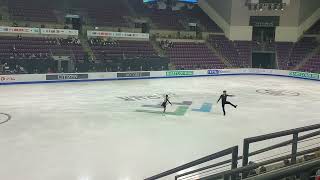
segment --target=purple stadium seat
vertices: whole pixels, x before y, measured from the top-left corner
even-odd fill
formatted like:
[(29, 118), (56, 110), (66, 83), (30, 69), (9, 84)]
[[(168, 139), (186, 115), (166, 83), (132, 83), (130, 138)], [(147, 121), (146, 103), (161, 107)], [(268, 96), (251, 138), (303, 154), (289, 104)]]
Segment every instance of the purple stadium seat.
[(220, 60), (218, 56), (213, 53), (206, 45), (205, 43), (185, 42), (175, 42), (172, 47), (168, 48), (166, 52), (170, 59), (170, 61), (176, 68), (177, 69), (206, 69), (215, 68), (220, 69), (225, 68), (225, 67), (224, 63)]
[(211, 45), (217, 50), (218, 50), (220, 54), (226, 58), (234, 67), (249, 67), (249, 63), (251, 58), (252, 46), (252, 42), (250, 41), (234, 41), (234, 42), (229, 40), (223, 35), (210, 35), (209, 40), (208, 40)]

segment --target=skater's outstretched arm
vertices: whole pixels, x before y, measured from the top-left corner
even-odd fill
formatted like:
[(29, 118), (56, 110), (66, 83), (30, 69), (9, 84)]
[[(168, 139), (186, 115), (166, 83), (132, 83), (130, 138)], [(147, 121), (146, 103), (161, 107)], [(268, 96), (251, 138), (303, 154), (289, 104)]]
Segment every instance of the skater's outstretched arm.
[(218, 104), (220, 100), (221, 100), (222, 96), (221, 95), (217, 102)]
[(169, 100), (168, 98), (167, 101), (168, 101), (171, 106), (172, 104)]
[(234, 95), (228, 95), (226, 96), (232, 97), (236, 96)]

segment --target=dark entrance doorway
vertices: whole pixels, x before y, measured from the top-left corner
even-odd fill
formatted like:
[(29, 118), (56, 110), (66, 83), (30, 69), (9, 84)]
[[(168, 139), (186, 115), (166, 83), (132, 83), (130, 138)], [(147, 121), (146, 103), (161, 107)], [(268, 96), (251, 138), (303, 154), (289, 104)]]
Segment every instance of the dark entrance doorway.
[(273, 69), (276, 68), (275, 57), (275, 53), (257, 52), (256, 53), (252, 53), (252, 67), (255, 68)]

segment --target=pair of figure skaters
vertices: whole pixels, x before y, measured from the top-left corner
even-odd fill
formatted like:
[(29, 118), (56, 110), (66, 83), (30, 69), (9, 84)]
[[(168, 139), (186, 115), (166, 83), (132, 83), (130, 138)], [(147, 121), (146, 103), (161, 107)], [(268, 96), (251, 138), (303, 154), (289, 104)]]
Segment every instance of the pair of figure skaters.
[[(223, 91), (223, 93), (218, 100), (217, 102), (218, 104), (221, 99), (222, 101), (222, 109), (225, 117), (226, 114), (225, 109), (225, 105), (229, 104), (230, 105), (234, 107), (235, 108), (237, 108), (237, 105), (232, 104), (231, 102), (227, 101), (227, 97), (232, 97), (235, 95), (231, 95), (227, 94), (227, 91)], [(163, 108), (164, 109), (163, 112), (164, 113), (166, 112), (166, 108), (168, 103), (171, 105), (173, 104), (169, 101), (169, 97), (170, 96), (166, 95), (164, 101), (161, 105)]]

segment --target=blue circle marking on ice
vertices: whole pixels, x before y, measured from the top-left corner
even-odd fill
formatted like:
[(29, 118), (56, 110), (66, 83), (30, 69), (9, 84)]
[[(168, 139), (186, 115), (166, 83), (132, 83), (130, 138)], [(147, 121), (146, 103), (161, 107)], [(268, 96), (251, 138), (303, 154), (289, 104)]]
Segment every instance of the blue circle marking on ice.
[(0, 113), (0, 125), (9, 121), (10, 119), (11, 121), (11, 115), (4, 113)]

